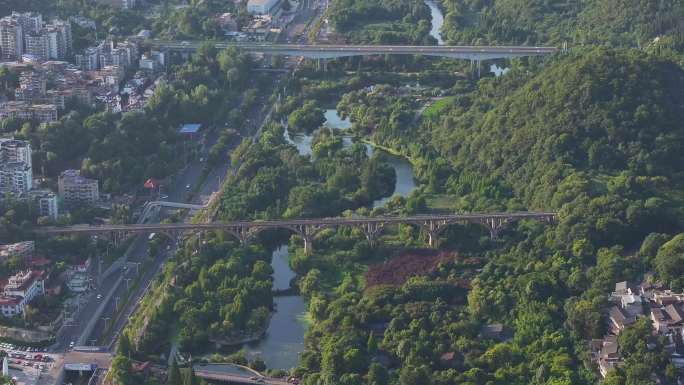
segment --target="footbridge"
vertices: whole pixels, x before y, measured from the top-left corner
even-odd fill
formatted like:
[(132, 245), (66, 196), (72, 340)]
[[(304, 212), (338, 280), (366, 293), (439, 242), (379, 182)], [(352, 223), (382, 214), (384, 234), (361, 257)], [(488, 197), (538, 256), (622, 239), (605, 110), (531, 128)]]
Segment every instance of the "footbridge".
[(555, 222), (558, 214), (554, 212), (514, 212), (508, 213), (462, 214), (434, 215), (394, 216), (305, 219), (292, 219), (257, 221), (245, 221), (198, 223), (143, 224), (101, 225), (80, 225), (60, 227), (44, 227), (34, 230), (38, 235), (47, 236), (74, 234), (95, 235), (117, 237), (154, 232), (166, 235), (172, 239), (179, 239), (184, 232), (219, 230), (233, 235), (244, 245), (248, 244), (262, 231), (272, 229), (284, 229), (292, 231), (303, 239), (305, 251), (309, 254), (312, 250), (312, 243), (315, 236), (324, 229), (344, 226), (359, 228), (372, 246), (384, 229), (389, 226), (403, 224), (413, 225), (421, 228), (428, 235), (428, 242), (431, 247), (437, 247), (439, 235), (450, 225), (471, 223), (483, 226), (488, 230), (492, 238), (496, 238), (503, 227), (509, 223), (526, 219), (536, 220), (547, 223)]
[[(279, 55), (298, 56), (313, 59), (328, 59), (355, 56), (382, 55), (414, 55), (433, 56), (476, 61), (531, 56), (538, 56), (554, 54), (559, 50), (555, 47), (501, 46), (421, 46), (399, 45), (319, 45), (285, 44), (247, 43), (217, 42), (213, 45), (218, 49), (233, 47), (237, 48), (244, 52), (271, 55)], [(151, 48), (166, 51), (178, 52), (187, 54), (195, 52), (204, 42), (149, 40), (144, 43)]]

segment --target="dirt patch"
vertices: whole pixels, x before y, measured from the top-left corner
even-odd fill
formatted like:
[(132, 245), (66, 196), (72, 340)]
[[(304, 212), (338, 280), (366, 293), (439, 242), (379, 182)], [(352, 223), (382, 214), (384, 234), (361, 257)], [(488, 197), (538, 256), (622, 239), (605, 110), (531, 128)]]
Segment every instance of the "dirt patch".
[(433, 271), (438, 265), (441, 262), (456, 260), (458, 257), (457, 253), (453, 251), (440, 251), (429, 249), (417, 249), (413, 250), (409, 250), (383, 263), (371, 265), (365, 274), (366, 286), (371, 287), (379, 285), (386, 285), (399, 286), (405, 283), (410, 277), (426, 275)]

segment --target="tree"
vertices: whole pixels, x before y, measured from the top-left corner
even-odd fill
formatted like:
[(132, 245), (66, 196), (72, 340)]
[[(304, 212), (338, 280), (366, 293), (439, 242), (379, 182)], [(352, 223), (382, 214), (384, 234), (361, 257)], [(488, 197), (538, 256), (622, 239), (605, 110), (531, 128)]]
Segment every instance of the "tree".
[(386, 368), (382, 365), (376, 362), (372, 362), (369, 368), (367, 378), (368, 385), (387, 385), (389, 380), (389, 376)]
[(128, 336), (128, 333), (124, 332), (125, 333), (121, 333), (117, 346), (117, 354), (127, 357), (127, 358), (131, 358), (132, 352), (132, 345)]
[(375, 354), (378, 348), (376, 339), (373, 331), (370, 331), (367, 343), (367, 348), (368, 354)]
[(299, 283), (299, 287), (301, 295), (309, 296), (320, 289), (320, 278), (321, 272), (317, 269), (312, 269), (303, 277)]
[(684, 234), (679, 234), (661, 246), (655, 258), (655, 264), (656, 270), (662, 280), (670, 285), (673, 290), (680, 290), (684, 285), (684, 279), (681, 278), (684, 276)]
[(252, 361), (250, 363), (250, 368), (251, 368), (259, 372), (261, 372), (265, 371), (267, 367), (266, 366), (265, 362), (261, 357), (257, 357)]
[(292, 112), (288, 118), (288, 123), (289, 127), (292, 132), (301, 132), (310, 133), (321, 126), (325, 122), (325, 118), (323, 110), (317, 107), (314, 101), (307, 101), (298, 109)]
[(281, 5), (281, 9), (285, 12), (289, 12), (291, 9), (291, 5), (289, 1), (290, 0), (283, 0)]
[[(134, 383), (133, 379), (131, 375), (131, 364), (130, 359), (122, 355), (117, 354), (112, 361), (111, 366), (111, 375), (117, 385), (131, 385)], [(181, 385), (179, 383), (175, 385)]]
[(176, 360), (175, 358), (172, 358), (171, 364), (168, 371), (167, 384), (168, 385), (183, 385), (182, 377), (181, 374), (180, 370), (177, 365)]
[(430, 374), (427, 367), (425, 366), (416, 367), (411, 365), (407, 365), (401, 368), (399, 376), (399, 385), (430, 385)]

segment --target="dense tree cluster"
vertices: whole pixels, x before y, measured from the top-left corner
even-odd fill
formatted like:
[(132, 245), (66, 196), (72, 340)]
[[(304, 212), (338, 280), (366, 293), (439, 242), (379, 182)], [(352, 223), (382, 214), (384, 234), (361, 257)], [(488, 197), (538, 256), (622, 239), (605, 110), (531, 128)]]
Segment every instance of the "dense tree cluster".
[(395, 177), (392, 169), (387, 166), (380, 155), (369, 158), (363, 145), (358, 144), (343, 149), (341, 137), (324, 128), (314, 138), (313, 148), (315, 161), (312, 165), (306, 158), (299, 155), (291, 145), (286, 144), (282, 127), (272, 126), (257, 142), (247, 139), (232, 153), (233, 165), (239, 168), (233, 179), (224, 192), (220, 212), (225, 219), (292, 217), (319, 217), (332, 216), (344, 210), (366, 205), (378, 198), (391, 194)]
[(430, 13), (428, 7), (421, 0), (385, 0), (378, 2), (374, 2), (366, 0), (343, 0), (332, 2), (329, 14), (329, 20), (335, 31), (344, 35), (352, 41), (379, 44), (399, 44), (403, 43), (426, 44), (434, 43), (434, 38), (429, 36), (430, 26)]
[(445, 20), (445, 34), (449, 41), (462, 44), (483, 43), (536, 44), (545, 43), (560, 44), (567, 41), (572, 45), (597, 44), (609, 44), (615, 46), (636, 46), (648, 44), (656, 37), (672, 36), (672, 40), (665, 43), (675, 47), (681, 47), (684, 40), (684, 6), (677, 0), (656, 1), (640, 0), (593, 0), (581, 2), (576, 1), (508, 0), (446, 0), (442, 2), (447, 10)]

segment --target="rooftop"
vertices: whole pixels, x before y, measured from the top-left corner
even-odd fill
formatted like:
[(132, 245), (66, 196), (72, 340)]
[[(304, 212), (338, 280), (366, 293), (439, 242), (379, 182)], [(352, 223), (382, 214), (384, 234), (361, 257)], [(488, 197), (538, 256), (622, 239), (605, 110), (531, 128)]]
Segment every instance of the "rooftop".
[(0, 296), (0, 306), (15, 306), (17, 305), (21, 302), (21, 298), (17, 296)]
[(201, 124), (193, 123), (188, 123), (190, 124), (185, 124), (180, 127), (178, 132), (182, 134), (192, 134), (196, 133), (200, 130), (201, 126)]

